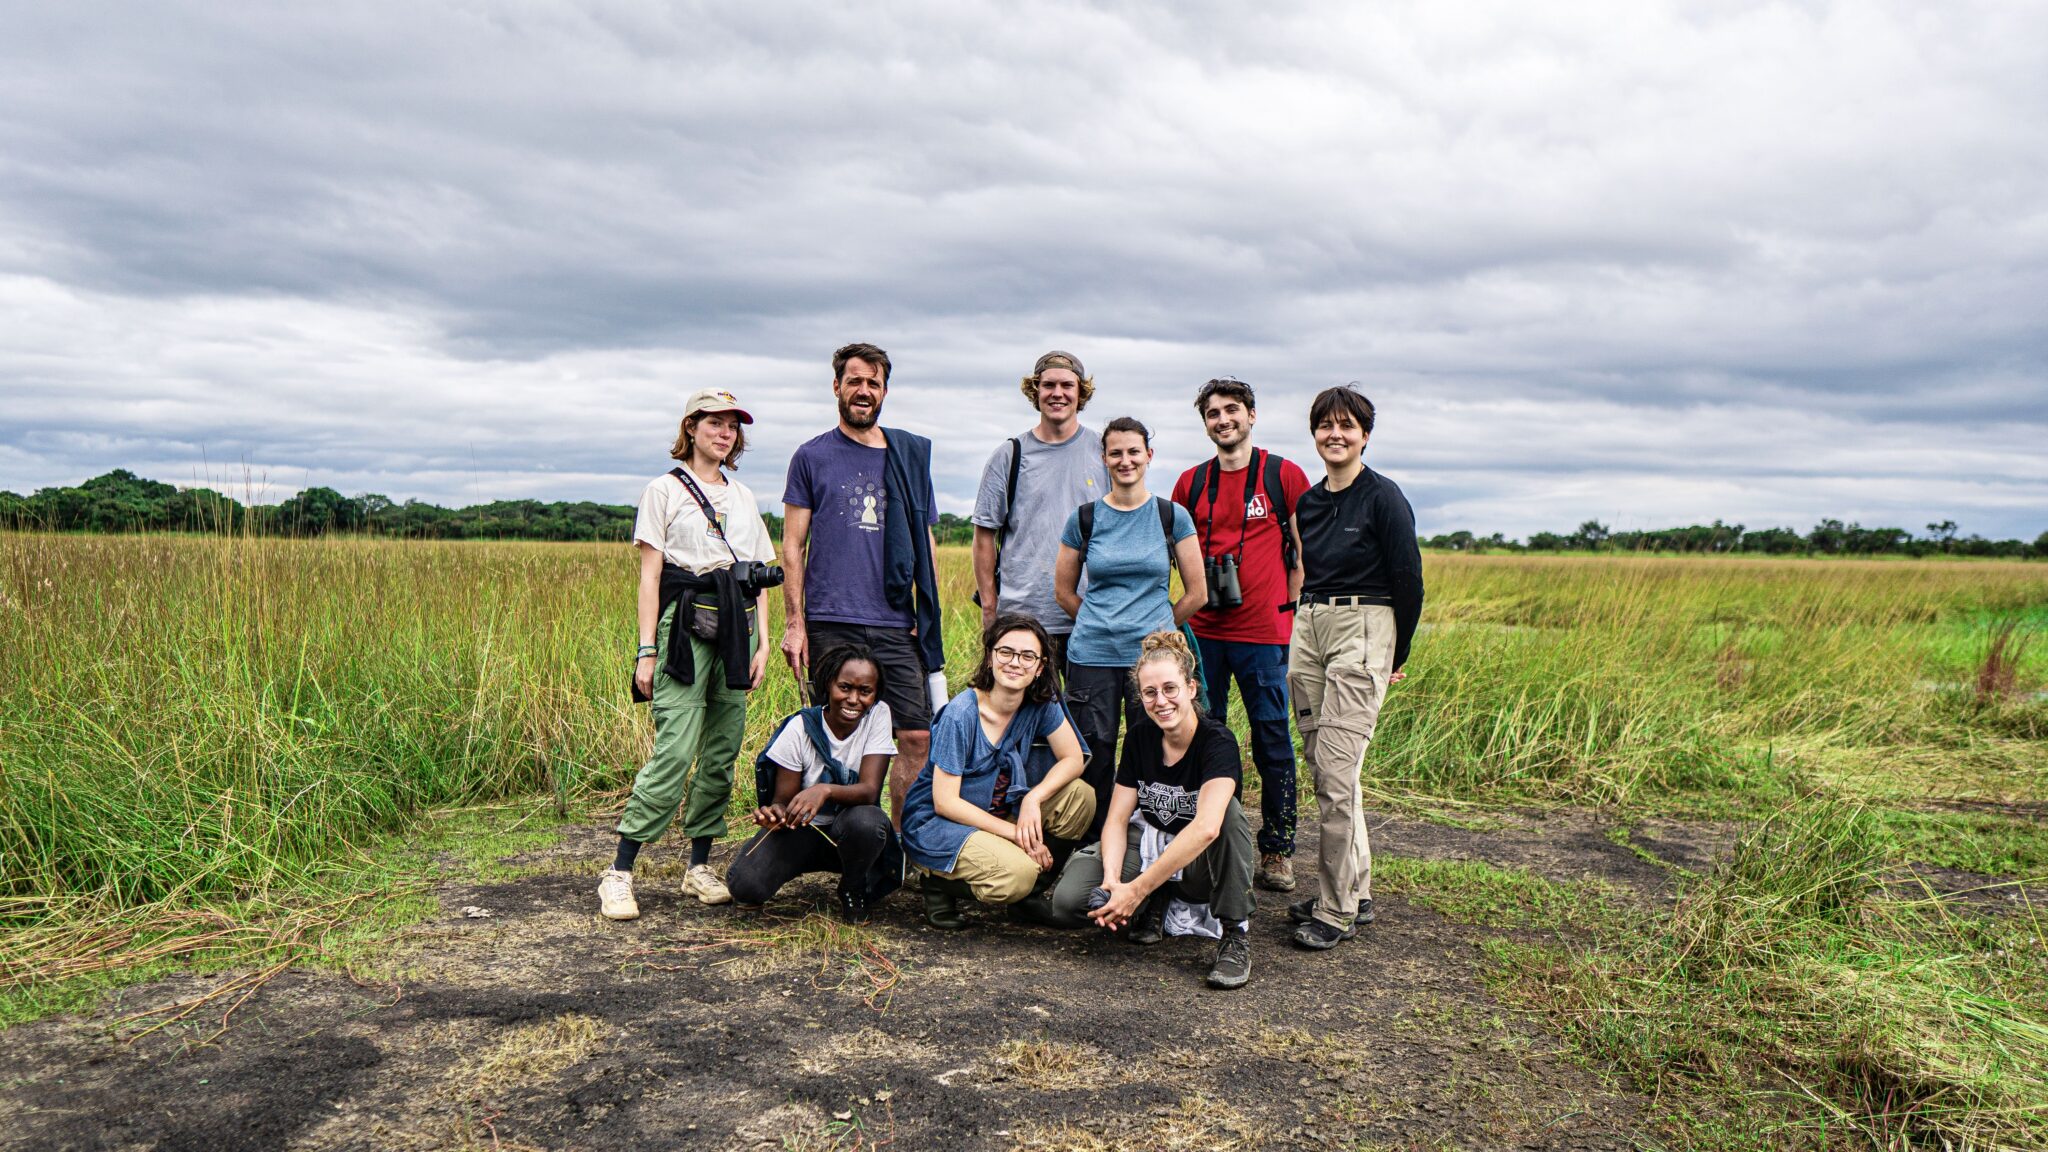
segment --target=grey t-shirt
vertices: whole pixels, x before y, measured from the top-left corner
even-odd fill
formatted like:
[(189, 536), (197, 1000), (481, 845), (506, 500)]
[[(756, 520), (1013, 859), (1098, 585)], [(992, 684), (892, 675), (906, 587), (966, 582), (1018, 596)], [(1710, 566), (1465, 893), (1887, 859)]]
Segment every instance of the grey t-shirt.
[[(1022, 452), (1010, 531), (1001, 553), (999, 612), (1024, 612), (1037, 618), (1050, 634), (1070, 634), (1074, 622), (1058, 605), (1054, 592), (1054, 571), (1063, 527), (1075, 507), (1098, 499), (1109, 490), (1099, 433), (1083, 426), (1073, 436), (1061, 444), (1045, 444), (1030, 430), (1018, 437)], [(1012, 450), (1007, 440), (993, 452), (984, 469), (972, 517), (976, 526), (1000, 530), (1007, 509), (1006, 487)]]

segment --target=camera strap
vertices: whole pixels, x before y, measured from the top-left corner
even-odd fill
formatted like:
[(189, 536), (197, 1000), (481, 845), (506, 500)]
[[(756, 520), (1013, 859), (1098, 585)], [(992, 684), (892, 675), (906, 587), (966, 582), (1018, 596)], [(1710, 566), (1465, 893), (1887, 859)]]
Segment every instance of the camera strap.
[(734, 563), (741, 562), (727, 537), (724, 527), (719, 521), (716, 509), (685, 467), (678, 466), (669, 473), (679, 480), (695, 500), (707, 521), (708, 529), (726, 548)]
[[(1257, 476), (1261, 474), (1265, 455), (1264, 449), (1255, 449), (1246, 469), (1240, 519), (1240, 535), (1234, 554), (1241, 565), (1243, 560), (1250, 508)], [(1206, 501), (1205, 520), (1202, 536), (1205, 547), (1213, 535), (1213, 518), (1220, 487), (1221, 469), (1213, 457), (1197, 466), (1198, 479), (1205, 482), (1205, 497)]]

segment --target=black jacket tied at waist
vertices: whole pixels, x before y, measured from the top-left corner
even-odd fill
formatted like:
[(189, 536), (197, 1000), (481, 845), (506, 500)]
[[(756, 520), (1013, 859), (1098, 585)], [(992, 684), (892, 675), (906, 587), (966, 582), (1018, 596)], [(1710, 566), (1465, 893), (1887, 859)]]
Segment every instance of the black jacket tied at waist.
[(747, 613), (752, 601), (742, 592), (729, 567), (699, 575), (665, 560), (660, 577), (660, 613), (677, 604), (676, 615), (672, 621), (663, 668), (675, 681), (685, 685), (694, 684), (695, 670), (687, 610), (691, 600), (715, 600), (718, 612), (718, 633), (713, 645), (725, 669), (726, 687), (743, 691), (751, 690), (749, 628)]

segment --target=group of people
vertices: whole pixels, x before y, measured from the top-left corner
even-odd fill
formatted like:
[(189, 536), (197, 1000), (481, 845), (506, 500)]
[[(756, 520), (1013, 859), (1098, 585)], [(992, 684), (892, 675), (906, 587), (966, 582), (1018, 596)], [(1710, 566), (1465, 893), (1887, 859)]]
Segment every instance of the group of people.
[[(1293, 891), (1297, 771), (1289, 712), (1311, 770), (1320, 818), (1315, 897), (1290, 904), (1295, 945), (1326, 951), (1372, 920), (1370, 853), (1359, 771), (1388, 687), (1400, 679), (1424, 596), (1412, 511), (1397, 485), (1363, 465), (1375, 409), (1354, 386), (1325, 389), (1307, 417), (1325, 478), (1311, 486), (1301, 467), (1253, 445), (1255, 391), (1231, 377), (1204, 383), (1194, 403), (1217, 454), (1181, 475), (1167, 498), (1147, 489), (1152, 433), (1127, 415), (1092, 430), (1079, 422), (1096, 386), (1074, 354), (1048, 351), (1020, 384), (1039, 419), (990, 455), (974, 505), (973, 568), (982, 623), (979, 662), (966, 688), (946, 699), (929, 439), (879, 424), (892, 364), (873, 344), (847, 344), (832, 357), (837, 426), (799, 446), (788, 464), (779, 555), (751, 491), (733, 477), (753, 418), (731, 392), (707, 388), (690, 396), (670, 455), (682, 463), (646, 486), (634, 532), (640, 554), (635, 697), (651, 702), (656, 738), (619, 823), (617, 856), (598, 884), (603, 916), (636, 918), (632, 871), (638, 852), (681, 816), (691, 855), (682, 890), (704, 903), (762, 904), (799, 874), (836, 873), (839, 912), (854, 921), (914, 875), (932, 926), (965, 928), (959, 901), (972, 898), (1039, 925), (1117, 931), (1137, 945), (1191, 932), (1219, 941), (1208, 983), (1230, 989), (1248, 981), (1254, 888)], [(747, 696), (768, 670), (758, 596), (779, 585), (786, 609), (781, 649), (808, 701), (780, 724), (755, 762), (758, 832), (736, 851), (722, 878), (711, 865), (744, 735)], [(1232, 683), (1242, 701), (1261, 792), (1257, 837), (1239, 800), (1243, 773), (1238, 740), (1224, 722)]]

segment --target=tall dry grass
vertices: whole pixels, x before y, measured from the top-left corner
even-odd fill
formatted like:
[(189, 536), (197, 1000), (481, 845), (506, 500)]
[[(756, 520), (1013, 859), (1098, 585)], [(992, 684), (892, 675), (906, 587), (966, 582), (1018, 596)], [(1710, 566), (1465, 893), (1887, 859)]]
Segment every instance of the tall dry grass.
[[(625, 697), (632, 643), (632, 554), (623, 546), (3, 535), (0, 548), (0, 890), (9, 919), (34, 919), (77, 901), (105, 907), (206, 899), (314, 883), (351, 848), (437, 808), (538, 793), (569, 801), (624, 787), (648, 746), (648, 721)], [(1383, 719), (1368, 769), (1377, 787), (1447, 796), (1621, 802), (1645, 793), (1749, 786), (1763, 746), (1859, 750), (1944, 747), (2039, 754), (2039, 704), (2020, 691), (1988, 706), (1972, 688), (1985, 618), (2038, 619), (2048, 612), (2048, 566), (1432, 556), (1426, 631)], [(965, 549), (943, 552), (949, 667), (957, 681), (972, 666), (976, 626)], [(797, 702), (794, 681), (777, 660), (748, 718), (750, 752)], [(2024, 686), (2043, 678), (2039, 653), (2024, 651), (2005, 673)], [(780, 598), (770, 597), (769, 637), (780, 636)]]

